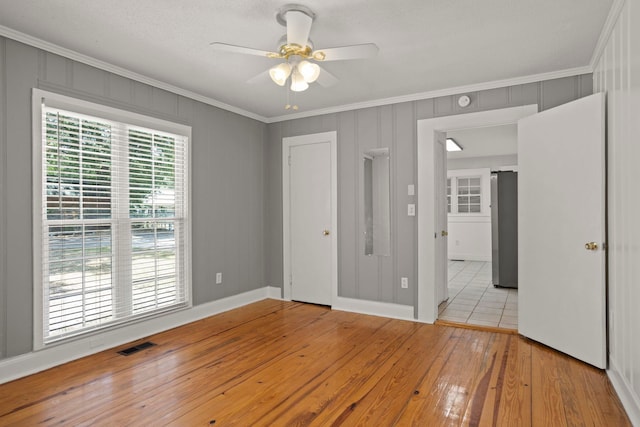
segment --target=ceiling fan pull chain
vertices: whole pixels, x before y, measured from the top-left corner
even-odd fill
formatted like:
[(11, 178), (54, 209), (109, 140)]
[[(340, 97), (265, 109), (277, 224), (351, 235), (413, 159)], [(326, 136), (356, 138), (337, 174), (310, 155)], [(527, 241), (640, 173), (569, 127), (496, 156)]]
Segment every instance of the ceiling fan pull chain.
[(285, 85), (287, 86), (286, 95), (286, 101), (285, 110), (287, 110), (291, 109), (290, 96), (290, 90), (289, 85)]

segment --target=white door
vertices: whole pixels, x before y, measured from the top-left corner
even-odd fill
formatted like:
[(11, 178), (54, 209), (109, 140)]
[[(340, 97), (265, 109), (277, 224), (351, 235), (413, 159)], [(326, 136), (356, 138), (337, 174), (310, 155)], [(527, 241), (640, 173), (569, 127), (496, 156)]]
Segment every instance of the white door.
[(436, 212), (435, 216), (436, 222), (434, 236), (436, 240), (436, 278), (437, 300), (438, 304), (448, 299), (448, 236), (447, 198), (446, 189), (447, 172), (446, 169), (446, 133), (442, 132), (436, 132), (436, 137), (434, 143), (434, 148), (435, 170), (434, 176), (435, 180), (435, 205)]
[(518, 296), (519, 314), (519, 333), (600, 368), (606, 368), (605, 295), (605, 197), (604, 94), (595, 94), (523, 119), (518, 122), (518, 152), (519, 174), (518, 184), (519, 282)]
[(289, 146), (289, 192), (290, 272), (291, 300), (327, 305), (331, 305), (332, 273), (332, 241), (334, 234), (332, 228), (332, 205), (331, 146), (330, 141)]

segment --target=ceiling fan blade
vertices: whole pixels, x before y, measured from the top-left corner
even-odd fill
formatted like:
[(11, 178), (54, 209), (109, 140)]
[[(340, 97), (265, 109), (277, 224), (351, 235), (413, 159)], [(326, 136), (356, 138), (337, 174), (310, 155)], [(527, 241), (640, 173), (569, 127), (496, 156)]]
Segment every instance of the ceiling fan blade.
[(343, 60), (356, 59), (371, 58), (376, 56), (379, 50), (379, 48), (373, 43), (367, 43), (369, 44), (364, 44), (316, 50), (312, 53), (314, 59), (318, 61), (328, 61)]
[(316, 81), (320, 86), (327, 88), (332, 86), (338, 83), (339, 80), (332, 74), (327, 71), (324, 68), (320, 67), (320, 73)]
[(282, 56), (278, 53), (245, 47), (218, 42), (209, 43), (214, 49), (227, 52), (253, 55), (266, 57), (271, 58), (281, 58)]
[(295, 44), (304, 47), (308, 44), (308, 38), (310, 33), (311, 25), (313, 21), (313, 17), (301, 11), (295, 10), (288, 10), (285, 15), (287, 32), (287, 45)]
[(253, 77), (248, 80), (247, 81), (248, 84), (261, 84), (270, 81), (269, 70), (266, 70), (262, 72)]

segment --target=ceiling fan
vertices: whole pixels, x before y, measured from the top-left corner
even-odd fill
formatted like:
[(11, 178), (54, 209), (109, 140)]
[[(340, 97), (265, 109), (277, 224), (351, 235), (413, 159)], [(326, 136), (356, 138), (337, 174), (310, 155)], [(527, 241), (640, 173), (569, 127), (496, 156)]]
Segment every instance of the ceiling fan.
[[(277, 22), (286, 27), (286, 34), (278, 42), (278, 52), (273, 52), (218, 42), (210, 43), (216, 50), (260, 56), (275, 59), (284, 60), (267, 71), (273, 82), (283, 87), (290, 80), (290, 91), (299, 92), (306, 90), (310, 83), (316, 82), (323, 87), (330, 87), (339, 80), (317, 63), (340, 60), (370, 58), (376, 56), (379, 48), (373, 43), (346, 46), (322, 49), (315, 49), (309, 37), (311, 26), (315, 18), (315, 13), (305, 6), (296, 4), (288, 4), (279, 9), (276, 15)], [(263, 73), (248, 81), (254, 81), (261, 77)], [(287, 103), (287, 109), (292, 107)], [(297, 105), (292, 108), (297, 110)]]

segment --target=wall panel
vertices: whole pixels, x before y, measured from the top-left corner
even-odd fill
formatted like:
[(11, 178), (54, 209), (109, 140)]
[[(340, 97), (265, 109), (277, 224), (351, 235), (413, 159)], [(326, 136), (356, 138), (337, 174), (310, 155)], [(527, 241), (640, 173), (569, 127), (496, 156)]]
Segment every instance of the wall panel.
[(640, 207), (637, 187), (640, 180), (640, 170), (637, 163), (640, 158), (640, 88), (640, 29), (637, 24), (640, 20), (640, 4), (636, 1), (622, 1), (622, 6), (605, 48), (597, 63), (593, 79), (594, 91), (607, 93), (608, 210), (609, 274), (608, 278), (609, 370), (617, 390), (633, 422), (640, 426), (640, 323), (640, 311), (637, 306), (640, 301), (640, 267), (638, 261), (640, 253), (640, 225), (636, 213)]
[(6, 237), (7, 225), (7, 199), (6, 148), (7, 144), (6, 137), (6, 86), (7, 82), (6, 77), (6, 40), (0, 37), (0, 359), (6, 357), (6, 296), (7, 288), (5, 285), (7, 281), (7, 272), (6, 268), (7, 256), (7, 241)]
[[(265, 124), (138, 82), (119, 76), (7, 39), (0, 37), (0, 293), (0, 358), (29, 353), (32, 347), (33, 314), (32, 309), (32, 256), (31, 103), (31, 89), (37, 87), (94, 102), (192, 126), (192, 253), (193, 257), (192, 276), (194, 306), (265, 286), (264, 225), (264, 158)], [(223, 285), (215, 285), (215, 272), (223, 272)]]
[[(338, 113), (327, 116), (299, 119), (270, 124), (266, 156), (274, 159), (281, 155), (282, 138), (318, 132), (338, 131), (338, 192), (339, 250), (338, 283), (340, 296), (415, 306), (417, 291), (417, 218), (407, 216), (407, 203), (417, 203), (417, 197), (407, 195), (407, 185), (417, 183), (417, 149), (416, 132), (417, 120), (478, 111), (532, 104), (537, 104), (543, 109), (591, 94), (591, 74), (469, 93), (464, 93), (471, 98), (471, 105), (463, 109), (457, 105), (457, 95)], [(375, 147), (391, 147), (392, 179), (392, 255), (384, 259), (362, 256), (362, 214), (361, 159), (364, 149)], [(283, 283), (281, 243), (281, 230), (277, 233), (270, 233), (265, 250), (269, 254), (268, 283), (273, 285)], [(282, 223), (282, 213), (277, 211), (282, 202), (281, 187), (271, 185), (267, 194), (266, 209), (271, 215), (267, 229), (273, 230)], [(269, 167), (268, 181), (280, 179), (281, 168)], [(400, 289), (400, 277), (409, 277), (409, 289)]]

